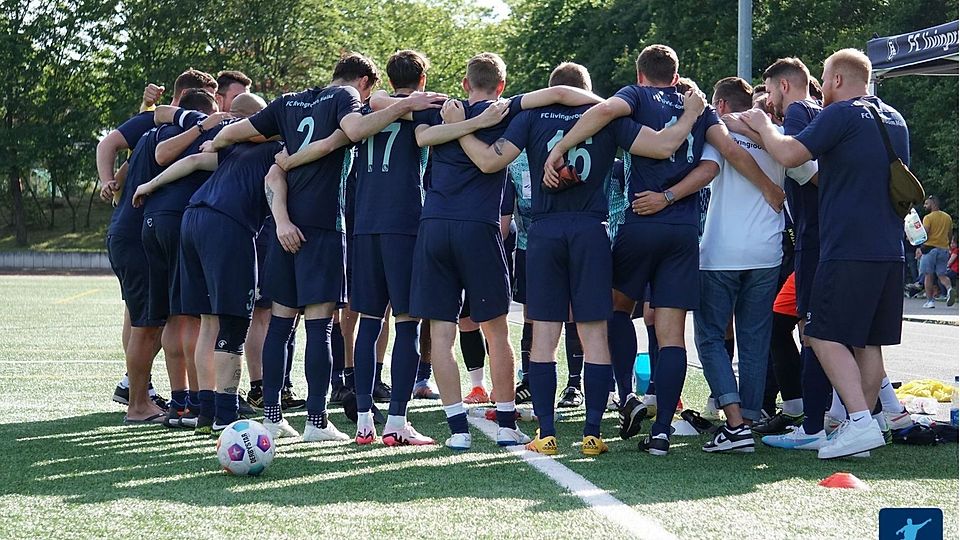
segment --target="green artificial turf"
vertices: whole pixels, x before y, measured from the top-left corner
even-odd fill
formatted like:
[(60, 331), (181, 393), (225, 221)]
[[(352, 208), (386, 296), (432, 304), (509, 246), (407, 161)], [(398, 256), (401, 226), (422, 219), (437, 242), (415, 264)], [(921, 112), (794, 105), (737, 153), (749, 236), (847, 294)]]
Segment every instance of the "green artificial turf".
[[(120, 337), (122, 306), (116, 281), (108, 277), (0, 276), (0, 436), (8, 450), (0, 467), (0, 538), (174, 537), (209, 538), (256, 536), (275, 538), (360, 537), (522, 538), (535, 536), (624, 538), (627, 534), (542, 475), (474, 430), (474, 450), (458, 454), (439, 447), (399, 448), (281, 441), (274, 464), (259, 478), (236, 478), (219, 471), (212, 440), (153, 426), (122, 427), (122, 408), (109, 400), (115, 384), (124, 371)], [(876, 538), (878, 509), (889, 506), (937, 506), (944, 509), (946, 537), (957, 537), (957, 446), (883, 448), (872, 459), (820, 462), (813, 453), (791, 453), (759, 447), (753, 455), (707, 455), (699, 450), (703, 437), (674, 438), (670, 456), (659, 458), (636, 452), (636, 442), (616, 439), (616, 416), (609, 412), (602, 427), (612, 452), (591, 460), (578, 453), (583, 411), (564, 412), (558, 424), (562, 463), (682, 538)], [(448, 433), (438, 402), (416, 400), (410, 418), (421, 432), (442, 440)], [(817, 481), (838, 470), (851, 471), (870, 486), (869, 492), (818, 488)], [(688, 406), (701, 407), (707, 392), (701, 373), (691, 368), (683, 397)], [(160, 355), (153, 379), (163, 395), (169, 393)], [(302, 339), (294, 370), (296, 387), (303, 395)], [(352, 426), (335, 408), (331, 419), (349, 434)], [(294, 427), (303, 428), (304, 414), (288, 415)], [(561, 388), (566, 376), (562, 351), (558, 368)], [(524, 421), (520, 427), (532, 435), (536, 425)], [(519, 341), (519, 326), (511, 325), (515, 343)]]

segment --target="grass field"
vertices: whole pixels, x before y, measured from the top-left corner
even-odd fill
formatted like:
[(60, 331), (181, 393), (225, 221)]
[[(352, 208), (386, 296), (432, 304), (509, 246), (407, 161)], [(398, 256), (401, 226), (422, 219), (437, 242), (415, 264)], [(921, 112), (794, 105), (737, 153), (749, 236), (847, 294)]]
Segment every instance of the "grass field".
[(0, 251), (14, 251), (21, 250), (87, 252), (105, 250), (104, 238), (113, 210), (111, 206), (102, 202), (97, 198), (91, 208), (90, 227), (84, 227), (87, 209), (85, 200), (78, 211), (77, 230), (72, 232), (69, 209), (65, 207), (58, 208), (54, 227), (49, 227), (48, 223), (29, 223), (27, 233), (27, 246), (20, 246), (16, 244), (15, 232), (12, 227), (0, 227)]
[[(622, 538), (629, 534), (595, 512), (544, 475), (474, 431), (474, 450), (461, 455), (436, 447), (390, 449), (379, 445), (361, 448), (352, 445), (282, 442), (272, 467), (260, 478), (235, 478), (219, 471), (211, 440), (152, 426), (122, 427), (122, 410), (108, 398), (124, 369), (120, 344), (121, 305), (116, 280), (106, 277), (0, 276), (0, 440), (13, 441), (0, 467), (0, 538), (174, 537), (208, 538), (246, 535), (276, 538), (332, 537), (385, 537), (516, 538), (533, 536)], [(562, 449), (558, 461), (677, 536), (684, 538), (876, 538), (878, 509), (896, 506), (937, 506), (944, 510), (945, 538), (957, 537), (958, 447), (886, 447), (867, 460), (818, 461), (814, 453), (788, 454), (760, 447), (754, 455), (707, 455), (699, 450), (703, 438), (675, 438), (669, 457), (657, 458), (636, 452), (636, 440), (619, 441), (612, 413), (603, 422), (611, 452), (597, 459), (584, 459), (576, 449), (583, 413), (580, 409), (558, 423)], [(436, 402), (415, 401), (411, 419), (421, 431), (438, 438), (447, 436), (443, 415)], [(817, 486), (818, 481), (838, 470), (851, 471), (871, 486), (869, 491), (832, 490)], [(702, 404), (707, 391), (701, 372), (691, 369), (683, 398), (688, 404)], [(156, 386), (168, 394), (162, 362), (154, 369)], [(352, 425), (337, 411), (331, 417), (346, 432)], [(299, 353), (296, 386), (305, 394)], [(297, 428), (304, 424), (303, 414), (289, 417)], [(523, 422), (521, 427), (532, 434), (535, 425)]]

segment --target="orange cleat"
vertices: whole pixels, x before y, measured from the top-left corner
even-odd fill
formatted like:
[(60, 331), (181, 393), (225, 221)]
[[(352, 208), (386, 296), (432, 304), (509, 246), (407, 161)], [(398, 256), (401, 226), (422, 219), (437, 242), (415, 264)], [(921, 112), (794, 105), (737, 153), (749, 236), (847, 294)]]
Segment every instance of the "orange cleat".
[(478, 404), (491, 402), (490, 398), (486, 390), (481, 385), (473, 388), (469, 394), (463, 398), (463, 402), (466, 404)]

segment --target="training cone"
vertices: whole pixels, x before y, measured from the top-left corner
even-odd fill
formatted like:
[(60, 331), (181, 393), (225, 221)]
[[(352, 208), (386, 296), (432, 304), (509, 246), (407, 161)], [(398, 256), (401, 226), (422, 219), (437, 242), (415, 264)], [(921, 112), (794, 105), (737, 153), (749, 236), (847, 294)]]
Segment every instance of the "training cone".
[(835, 488), (856, 489), (865, 490), (869, 489), (868, 485), (852, 474), (847, 472), (838, 472), (819, 482), (819, 485), (828, 488)]
[(673, 428), (672, 435), (681, 436), (698, 436), (700, 433), (688, 422), (682, 419), (678, 419), (673, 422), (671, 427)]

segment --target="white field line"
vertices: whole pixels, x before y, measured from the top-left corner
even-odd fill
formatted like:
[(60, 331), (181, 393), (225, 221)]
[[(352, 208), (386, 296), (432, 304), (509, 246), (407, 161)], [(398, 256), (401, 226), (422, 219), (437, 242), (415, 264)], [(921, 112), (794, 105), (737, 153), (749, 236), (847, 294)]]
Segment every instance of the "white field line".
[[(522, 446), (504, 447), (532, 467), (545, 475), (557, 484), (582, 500), (591, 510), (607, 519), (638, 538), (649, 539), (673, 539), (677, 537), (668, 532), (658, 523), (652, 519), (644, 516), (561, 463), (549, 457), (525, 450)], [(496, 440), (497, 424), (488, 420), (467, 415), (469, 422), (491, 440)]]

